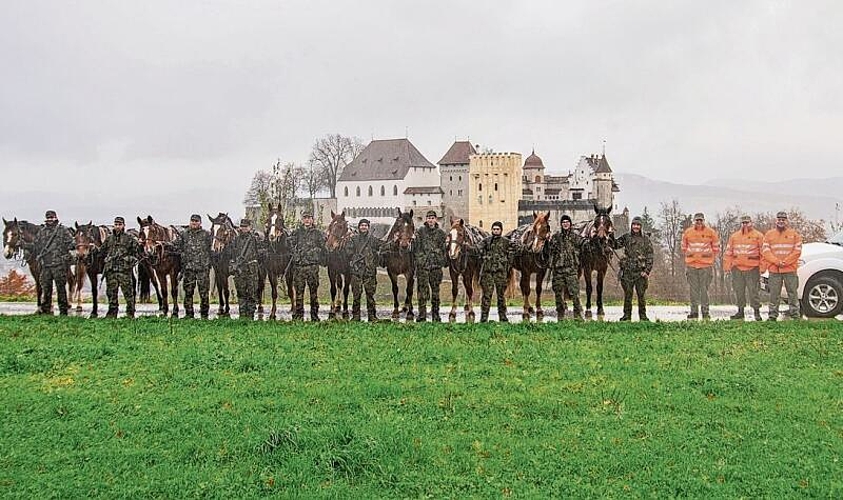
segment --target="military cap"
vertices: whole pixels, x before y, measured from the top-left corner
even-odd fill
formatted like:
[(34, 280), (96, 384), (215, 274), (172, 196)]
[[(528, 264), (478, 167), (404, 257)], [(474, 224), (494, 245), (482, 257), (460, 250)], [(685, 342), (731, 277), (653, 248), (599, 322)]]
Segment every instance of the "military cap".
[(572, 222), (572, 220), (570, 216), (566, 214), (561, 216), (560, 223), (565, 221)]
[(751, 222), (752, 220), (750, 216), (748, 215), (743, 215), (740, 219), (741, 222)]
[(430, 216), (437, 217), (437, 214), (435, 210), (430, 210), (426, 213), (426, 217), (432, 217)]
[(310, 211), (303, 211), (302, 214), (302, 218), (312, 218), (313, 216), (312, 212)]
[(190, 221), (197, 221), (201, 222), (201, 216), (197, 214), (192, 214), (190, 217)]
[(368, 219), (362, 218), (358, 223), (358, 227), (363, 224), (365, 224), (370, 225), (370, 221)]
[(116, 216), (114, 219), (114, 223), (116, 224), (117, 223), (125, 224), (125, 220), (124, 218), (120, 216)]
[(241, 226), (239, 227), (250, 227), (252, 224), (251, 220), (247, 218), (242, 218), (239, 225)]
[(701, 212), (699, 212), (694, 215), (694, 220), (704, 220), (705, 218), (703, 213)]
[(45, 218), (57, 218), (57, 214), (56, 213), (54, 210), (47, 210), (45, 214)]
[(788, 219), (788, 214), (784, 211), (780, 211), (776, 214), (776, 218), (781, 218)]
[(503, 229), (503, 226), (501, 222), (499, 221), (494, 221), (491, 226), (492, 228), (497, 227)]
[(631, 224), (634, 224), (643, 225), (643, 221), (641, 217), (640, 216), (636, 216), (632, 218)]

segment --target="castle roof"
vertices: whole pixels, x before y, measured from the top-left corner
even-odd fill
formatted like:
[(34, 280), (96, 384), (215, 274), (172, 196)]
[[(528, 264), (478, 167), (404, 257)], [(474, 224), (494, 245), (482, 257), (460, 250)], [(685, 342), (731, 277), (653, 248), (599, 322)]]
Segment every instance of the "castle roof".
[(372, 140), (356, 158), (344, 168), (338, 181), (402, 180), (405, 178), (411, 167), (436, 168), (432, 163), (428, 161), (408, 139)]
[(524, 165), (525, 168), (529, 167), (536, 168), (544, 168), (543, 162), (541, 158), (535, 154), (534, 149), (529, 157), (526, 158)]
[(469, 156), (478, 153), (470, 141), (455, 141), (454, 143), (438, 163), (440, 165), (469, 164)]

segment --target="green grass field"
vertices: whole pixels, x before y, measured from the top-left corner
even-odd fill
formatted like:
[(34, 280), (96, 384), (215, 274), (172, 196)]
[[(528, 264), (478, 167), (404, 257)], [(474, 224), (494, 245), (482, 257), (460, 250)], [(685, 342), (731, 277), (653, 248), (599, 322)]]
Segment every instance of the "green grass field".
[(122, 321), (0, 316), (0, 496), (37, 498), (122, 497), (255, 497), (275, 495), (298, 497), (501, 497), (530, 498), (600, 496), (784, 497), (797, 496), (843, 498), (843, 329), (838, 322), (666, 324), (424, 325), (387, 324), (367, 325), (167, 321), (163, 318)]

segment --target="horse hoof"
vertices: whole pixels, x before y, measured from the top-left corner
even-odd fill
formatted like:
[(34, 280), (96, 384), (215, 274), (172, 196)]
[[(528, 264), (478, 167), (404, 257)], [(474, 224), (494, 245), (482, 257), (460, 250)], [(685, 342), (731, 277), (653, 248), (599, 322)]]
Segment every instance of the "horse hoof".
[(522, 313), (522, 319), (524, 322), (528, 322), (530, 320), (531, 316), (532, 315), (528, 312), (524, 312), (526, 313)]
[(602, 318), (603, 317), (605, 316), (605, 313), (603, 309), (602, 308), (597, 310), (597, 316)]
[(330, 313), (329, 311), (328, 318), (330, 320), (334, 320), (336, 318), (336, 314), (332, 311)]
[(528, 313), (531, 315), (535, 313), (535, 309), (532, 306), (528, 308)]
[(350, 317), (348, 311), (344, 311), (342, 314), (342, 319), (347, 321), (349, 318)]
[(449, 316), (449, 323), (455, 323), (456, 321), (456, 313), (450, 313)]
[(406, 320), (409, 322), (413, 321), (415, 318), (414, 312), (410, 311), (406, 313)]
[(475, 321), (475, 314), (472, 310), (472, 312), (469, 312), (466, 316), (466, 322), (469, 323), (474, 323)]
[(81, 313), (83, 312), (83, 308), (81, 306), (77, 306), (76, 309), (76, 313)]
[(590, 319), (592, 318), (592, 312), (590, 310), (586, 310), (588, 311), (585, 311), (585, 318)]
[(263, 306), (258, 306), (257, 311), (257, 313), (262, 315), (264, 313), (264, 309)]
[(275, 321), (277, 319), (275, 314), (271, 314), (268, 316), (268, 320), (273, 321)]
[(542, 321), (544, 316), (543, 311), (537, 311), (536, 314), (536, 320), (537, 322), (541, 322)]

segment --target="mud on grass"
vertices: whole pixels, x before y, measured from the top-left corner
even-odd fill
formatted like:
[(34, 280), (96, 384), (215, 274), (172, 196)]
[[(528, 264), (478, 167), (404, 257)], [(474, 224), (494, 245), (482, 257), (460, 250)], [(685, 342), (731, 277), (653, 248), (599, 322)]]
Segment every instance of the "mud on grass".
[(206, 495), (225, 497), (294, 496), (387, 497), (712, 496), (842, 496), (843, 489), (843, 331), (837, 322), (782, 323), (498, 325), (312, 324), (169, 321), (152, 317), (134, 321), (0, 316), (0, 495), (22, 497), (144, 496), (175, 497)]

